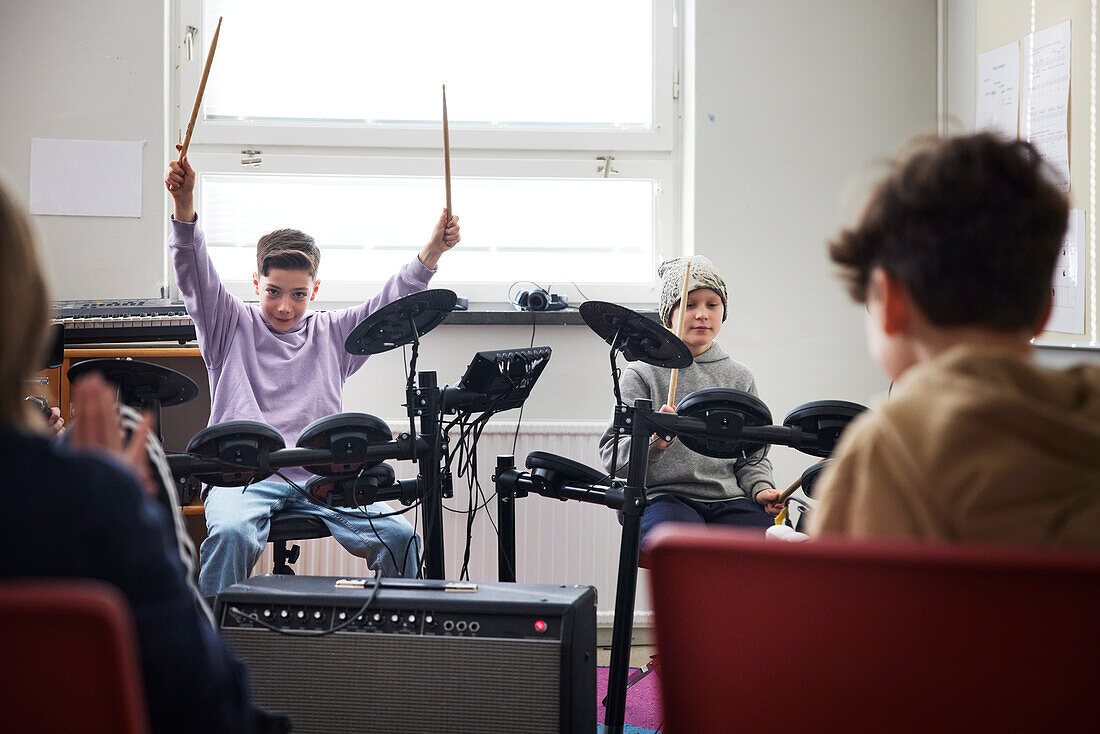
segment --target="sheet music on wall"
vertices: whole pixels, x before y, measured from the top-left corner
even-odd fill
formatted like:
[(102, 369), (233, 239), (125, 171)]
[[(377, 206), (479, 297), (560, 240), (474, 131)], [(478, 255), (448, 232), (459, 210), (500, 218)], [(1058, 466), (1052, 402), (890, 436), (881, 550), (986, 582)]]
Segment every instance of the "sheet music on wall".
[(1045, 327), (1045, 331), (1054, 331), (1075, 334), (1085, 334), (1085, 264), (1086, 210), (1072, 209), (1070, 213), (1067, 231), (1057, 259), (1051, 287), (1052, 301), (1051, 316)]
[(992, 130), (1000, 133), (1009, 139), (1016, 139), (1018, 134), (1020, 62), (1019, 41), (1014, 41), (996, 49), (980, 54), (978, 58), (978, 79), (975, 130)]
[(1024, 42), (1025, 76), (1023, 87), (1023, 120), (1021, 125), (1024, 139), (1033, 143), (1040, 152), (1053, 166), (1059, 178), (1058, 183), (1064, 192), (1070, 190), (1068, 130), (1069, 89), (1071, 76), (1070, 63), (1070, 20), (1027, 35)]

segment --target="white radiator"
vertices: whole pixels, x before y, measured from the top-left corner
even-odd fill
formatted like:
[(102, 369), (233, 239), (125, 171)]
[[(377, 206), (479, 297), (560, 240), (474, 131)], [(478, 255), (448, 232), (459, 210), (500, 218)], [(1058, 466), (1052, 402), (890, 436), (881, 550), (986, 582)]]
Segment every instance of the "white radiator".
[[(613, 510), (599, 505), (569, 501), (560, 501), (533, 495), (516, 502), (517, 581), (528, 583), (594, 585), (598, 590), (598, 623), (610, 626), (613, 614), (621, 527)], [(496, 504), (492, 477), (498, 454), (512, 454), (516, 420), (491, 419), (482, 434), (478, 449), (479, 475), (485, 499), (489, 499), (486, 509), (479, 511), (473, 527), (469, 572), (472, 581), (495, 581), (497, 577), (497, 539), (489, 515), (496, 521)], [(560, 455), (600, 469), (596, 444), (607, 423), (598, 422), (523, 421), (515, 450), (517, 468), (524, 469), (525, 457), (529, 451), (540, 450)], [(331, 538), (296, 542), (302, 547), (301, 556), (294, 566), (297, 574), (337, 576), (368, 576), (366, 562), (348, 553)], [(467, 507), (469, 495), (466, 478), (453, 477), (454, 497), (444, 504), (461, 512), (444, 512), (444, 535), (447, 579), (459, 578), (465, 544)], [(635, 608), (635, 625), (646, 626), (651, 622), (651, 607), (646, 572), (640, 569)], [(417, 468), (411, 462), (393, 461), (398, 478), (415, 477)], [(273, 565), (270, 544), (253, 572), (268, 573)], [(415, 511), (405, 514), (411, 523), (417, 517), (417, 528), (422, 534), (421, 515)], [(402, 426), (400, 419), (389, 422), (390, 426)], [(457, 437), (457, 430), (451, 432), (452, 443)], [(390, 503), (398, 510), (400, 503)]]

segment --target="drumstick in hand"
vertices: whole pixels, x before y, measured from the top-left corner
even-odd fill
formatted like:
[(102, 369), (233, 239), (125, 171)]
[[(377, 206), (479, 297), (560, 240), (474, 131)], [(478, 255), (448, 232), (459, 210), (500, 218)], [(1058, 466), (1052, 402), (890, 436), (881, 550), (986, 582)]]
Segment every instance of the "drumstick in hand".
[(451, 183), (450, 166), (449, 143), (449, 132), (445, 85), (444, 83), (443, 88), (443, 115), (442, 119), (445, 175), (445, 187), (447, 216), (448, 222), (453, 215), (451, 200)]
[[(800, 475), (798, 479), (782, 492), (777, 500), (780, 503), (785, 503), (794, 492), (801, 486), (802, 479)], [(825, 460), (823, 458), (818, 463)]]
[(182, 163), (183, 159), (187, 152), (201, 104), (219, 36), (222, 17), (219, 17), (218, 23), (212, 39), (190, 118), (179, 155), (178, 161)]
[(781, 493), (777, 501), (777, 502), (782, 503), (786, 502), (789, 498), (801, 485), (801, 476), (793, 482), (790, 486)]
[[(686, 307), (691, 269), (691, 263), (687, 262), (682, 288), (679, 309), (678, 322), (676, 332), (676, 336), (682, 341), (686, 316)], [(671, 377), (667, 402), (668, 405), (675, 406), (675, 399), (678, 375), (678, 368), (672, 368)]]

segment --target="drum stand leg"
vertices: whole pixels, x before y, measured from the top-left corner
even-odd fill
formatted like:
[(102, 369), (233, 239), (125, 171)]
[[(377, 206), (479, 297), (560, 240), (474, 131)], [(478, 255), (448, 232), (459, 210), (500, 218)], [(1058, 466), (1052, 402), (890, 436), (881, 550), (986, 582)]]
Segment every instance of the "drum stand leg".
[(442, 508), (442, 488), (440, 480), (440, 447), (442, 439), (438, 417), (439, 390), (437, 386), (435, 372), (419, 372), (419, 387), (410, 398), (410, 411), (415, 400), (420, 419), (420, 433), (433, 447), (432, 455), (421, 458), (419, 462), (423, 508), (424, 554), (424, 576), (430, 579), (445, 579), (445, 569)]
[[(649, 445), (644, 426), (636, 422), (632, 436), (627, 484), (623, 489), (623, 522), (621, 539), (608, 686), (606, 702), (605, 731), (611, 734), (623, 734), (628, 668), (637, 582), (641, 517), (646, 505), (645, 488)], [(637, 400), (634, 406), (640, 410), (652, 410), (652, 401)]]
[[(504, 489), (501, 483), (497, 482), (496, 486), (499, 535), (498, 544), (498, 581), (503, 582), (516, 582), (516, 552), (515, 497), (514, 491)], [(510, 456), (498, 456), (494, 482), (503, 470), (514, 468), (514, 458)]]

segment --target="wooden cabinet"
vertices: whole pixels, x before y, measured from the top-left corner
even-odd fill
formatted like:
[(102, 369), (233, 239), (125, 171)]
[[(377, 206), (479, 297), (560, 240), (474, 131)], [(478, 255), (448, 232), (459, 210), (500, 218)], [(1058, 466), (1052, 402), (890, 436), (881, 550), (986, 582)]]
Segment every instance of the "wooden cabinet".
[(61, 407), (63, 398), (66, 406), (62, 410), (62, 417), (68, 417), (67, 396), (62, 397), (61, 386), (63, 368), (53, 368), (41, 371), (29, 380), (25, 387), (24, 394), (28, 396), (38, 396), (46, 398), (50, 407)]
[(56, 384), (56, 399), (50, 403), (61, 408), (62, 417), (69, 421), (71, 408), (67, 375), (69, 369), (76, 364), (89, 359), (110, 358), (131, 358), (135, 360), (154, 363), (169, 368), (186, 375), (195, 382), (199, 390), (196, 398), (182, 405), (162, 408), (161, 420), (164, 446), (167, 452), (183, 452), (192, 436), (206, 426), (209, 419), (210, 399), (208, 376), (198, 348), (184, 346), (172, 347), (120, 346), (86, 348), (72, 347), (65, 349), (63, 365), (58, 370), (48, 371), (58, 373), (49, 386)]

